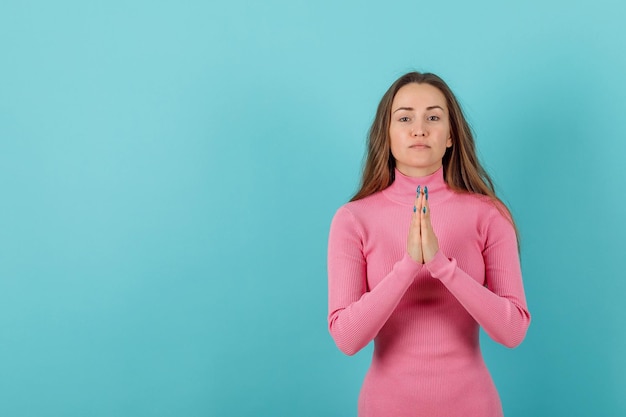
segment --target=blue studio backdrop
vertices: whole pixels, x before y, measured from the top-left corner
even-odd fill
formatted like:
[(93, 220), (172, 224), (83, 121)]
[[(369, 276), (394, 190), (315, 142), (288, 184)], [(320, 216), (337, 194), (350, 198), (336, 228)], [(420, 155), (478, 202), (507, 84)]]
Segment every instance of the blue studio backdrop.
[(326, 241), (331, 217), (356, 189), (364, 155), (365, 138), (380, 96), (397, 77), (412, 69), (440, 74), (457, 94), (476, 133), (480, 155), (517, 220), (521, 232), (524, 281), (533, 321), (523, 345), (511, 351), (481, 335), (483, 352), (501, 396), (506, 416), (626, 416), (626, 358), (624, 244), (626, 95), (625, 6), (616, 0), (498, 2), (489, 0), (432, 2), (326, 1), (71, 1), (3, 0), (0, 9), (0, 416), (356, 416), (357, 395), (370, 360), (371, 346), (351, 358), (339, 353), (327, 331)]

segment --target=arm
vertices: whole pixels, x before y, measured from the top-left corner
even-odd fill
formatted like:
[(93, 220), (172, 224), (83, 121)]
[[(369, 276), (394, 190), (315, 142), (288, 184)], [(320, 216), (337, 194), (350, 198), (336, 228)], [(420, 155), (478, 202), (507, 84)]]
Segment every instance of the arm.
[(524, 338), (530, 323), (530, 317), (525, 298), (515, 232), (510, 222), (498, 212), (490, 217), (486, 227), (487, 240), (482, 253), (485, 265), (486, 287), (460, 269), (454, 259), (449, 259), (439, 250), (432, 259), (425, 265), (433, 277), (439, 279), (481, 326), (492, 339), (508, 347), (514, 347), (520, 344)]
[(367, 292), (367, 269), (366, 260), (363, 254), (363, 231), (359, 226), (353, 215), (346, 207), (339, 209), (332, 221), (329, 238), (328, 255), (329, 314), (328, 319), (329, 331), (339, 349), (349, 355), (353, 355), (364, 347), (376, 336), (396, 307), (422, 266), (416, 262), (407, 254), (395, 264), (391, 272), (371, 291)]

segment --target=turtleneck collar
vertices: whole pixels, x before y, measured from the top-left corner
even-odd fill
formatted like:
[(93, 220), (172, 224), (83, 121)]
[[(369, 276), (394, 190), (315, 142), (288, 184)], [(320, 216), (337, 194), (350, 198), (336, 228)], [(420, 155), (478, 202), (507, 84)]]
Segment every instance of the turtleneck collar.
[(443, 166), (436, 171), (428, 176), (420, 177), (410, 177), (403, 174), (396, 168), (395, 171), (395, 178), (393, 183), (383, 191), (383, 194), (392, 201), (405, 205), (413, 205), (417, 194), (416, 191), (418, 185), (423, 188), (428, 186), (429, 202), (430, 206), (436, 204), (444, 199), (445, 191), (449, 189), (443, 178)]

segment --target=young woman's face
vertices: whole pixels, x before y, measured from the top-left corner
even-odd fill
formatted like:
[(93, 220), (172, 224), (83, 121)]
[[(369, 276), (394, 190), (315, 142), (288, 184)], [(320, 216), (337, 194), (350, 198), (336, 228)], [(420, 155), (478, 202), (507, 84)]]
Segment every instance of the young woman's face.
[(391, 110), (391, 121), (389, 131), (391, 152), (396, 162), (397, 169), (402, 173), (408, 176), (416, 177), (430, 175), (442, 166), (442, 159), (447, 148), (452, 145), (448, 110), (445, 97), (440, 90), (429, 84), (410, 83), (399, 89), (394, 98)]

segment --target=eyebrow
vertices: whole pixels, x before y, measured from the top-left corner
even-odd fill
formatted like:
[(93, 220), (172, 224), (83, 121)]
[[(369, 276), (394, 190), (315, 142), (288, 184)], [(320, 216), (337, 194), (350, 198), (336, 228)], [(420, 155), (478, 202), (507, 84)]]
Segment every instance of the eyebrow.
[[(393, 111), (393, 113), (394, 113), (401, 110), (412, 111), (416, 110), (415, 109), (411, 107), (400, 107)], [(427, 111), (435, 109), (437, 109), (437, 108), (443, 111), (444, 111), (443, 107), (442, 107), (438, 105), (434, 105), (426, 108)]]

